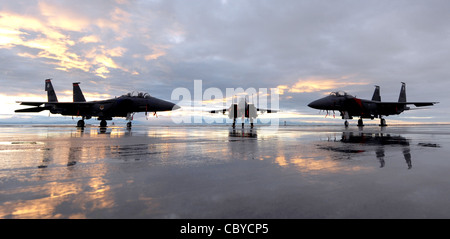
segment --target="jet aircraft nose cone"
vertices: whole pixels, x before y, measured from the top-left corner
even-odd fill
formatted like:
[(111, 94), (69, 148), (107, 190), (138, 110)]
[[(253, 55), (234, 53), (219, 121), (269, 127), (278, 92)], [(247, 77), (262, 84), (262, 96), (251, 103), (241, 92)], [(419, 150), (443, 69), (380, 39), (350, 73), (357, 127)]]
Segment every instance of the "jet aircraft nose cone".
[(322, 104), (318, 101), (320, 100), (315, 100), (317, 101), (314, 101), (308, 104), (308, 107), (316, 109), (320, 109), (321, 105)]
[(324, 110), (338, 110), (338, 108), (336, 108), (336, 103), (334, 99), (330, 99), (329, 97), (325, 97), (314, 101), (307, 105), (310, 107), (315, 109)]
[(181, 108), (181, 107), (171, 102), (164, 101), (162, 105), (162, 108), (164, 108), (164, 111), (171, 111), (176, 110)]
[(148, 112), (159, 111), (170, 111), (178, 109), (182, 108), (181, 107), (171, 102), (170, 102), (160, 99), (152, 97), (147, 100), (147, 106), (146, 110), (150, 111)]
[(181, 107), (175, 104), (174, 105), (172, 109), (172, 110), (176, 110), (181, 108)]

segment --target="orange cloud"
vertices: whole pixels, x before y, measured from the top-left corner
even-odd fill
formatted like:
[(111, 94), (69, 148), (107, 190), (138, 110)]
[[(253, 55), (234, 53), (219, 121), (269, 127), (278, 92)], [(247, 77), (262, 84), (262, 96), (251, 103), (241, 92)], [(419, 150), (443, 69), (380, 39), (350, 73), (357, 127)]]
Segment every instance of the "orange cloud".
[(282, 85), (276, 86), (279, 90), (280, 95), (282, 95), (286, 92), (295, 93), (306, 93), (317, 92), (336, 89), (339, 88), (351, 85), (365, 85), (368, 83), (362, 82), (350, 82), (348, 77), (334, 78), (336, 79), (321, 77), (311, 77), (304, 79), (300, 79), (294, 84), (290, 86), (286, 85)]
[(96, 43), (100, 42), (100, 40), (98, 36), (92, 35), (88, 35), (90, 36), (85, 36), (79, 39), (81, 40), (78, 40), (82, 43)]
[[(23, 16), (12, 13), (0, 12), (0, 48), (11, 48), (17, 46), (23, 46), (34, 49), (39, 49), (38, 53), (20, 52), (17, 54), (22, 57), (33, 58), (41, 58), (53, 60), (46, 63), (56, 65), (55, 69), (66, 71), (73, 69), (78, 69), (86, 72), (90, 72), (92, 67), (92, 72), (101, 77), (106, 78), (106, 74), (109, 73), (108, 68), (117, 68), (128, 72), (128, 70), (118, 65), (111, 57), (118, 57), (123, 55), (126, 49), (121, 47), (107, 49), (102, 45), (99, 52), (95, 51), (88, 54), (83, 57), (72, 51), (71, 49), (76, 43), (60, 29), (76, 31), (86, 27), (86, 23), (82, 20), (76, 21), (71, 21), (70, 18), (58, 15), (58, 10), (48, 5), (42, 3), (40, 6), (45, 16), (48, 16), (47, 23), (43, 20), (36, 18)], [(91, 35), (80, 39), (80, 43), (95, 43), (99, 41), (98, 37)], [(35, 38), (26, 37), (34, 33), (38, 33)], [(58, 22), (57, 29), (54, 22)]]
[[(88, 62), (75, 53), (70, 51), (70, 47), (76, 44), (75, 42), (61, 32), (53, 28), (48, 26), (43, 22), (37, 18), (23, 16), (11, 13), (4, 12), (0, 12), (0, 48), (11, 48), (19, 45), (34, 49), (39, 49), (38, 53), (21, 52), (17, 54), (22, 57), (41, 58), (56, 60), (56, 62), (52, 61), (48, 63), (57, 65), (56, 69), (62, 70), (66, 70), (74, 68), (80, 69), (85, 71), (89, 70)], [(36, 37), (26, 37), (32, 34), (36, 34)]]
[(56, 5), (40, 1), (38, 5), (40, 12), (45, 17), (46, 25), (53, 28), (74, 31), (81, 31), (86, 28), (90, 25), (89, 19), (84, 17), (79, 14), (72, 12), (70, 8), (63, 8)]
[[(16, 54), (21, 57), (46, 60), (45, 63), (55, 65), (55, 69), (65, 71), (76, 69), (86, 72), (90, 72), (101, 77), (106, 78), (111, 69), (119, 69), (134, 75), (140, 74), (134, 70), (130, 70), (118, 64), (114, 59), (116, 57), (122, 57), (127, 50), (123, 47), (108, 48), (102, 41), (101, 37), (97, 34), (90, 33), (94, 27), (99, 27), (102, 29), (109, 29), (115, 32), (118, 38), (128, 37), (127, 30), (122, 24), (130, 22), (130, 15), (125, 11), (117, 7), (113, 8), (110, 13), (106, 13), (105, 16), (92, 19), (74, 11), (71, 9), (43, 2), (39, 2), (37, 6), (40, 13), (32, 16), (28, 16), (6, 11), (0, 11), (0, 48), (12, 49), (18, 46), (25, 46), (25, 48), (20, 48)], [(142, 53), (142, 57), (146, 60), (153, 60), (165, 54), (165, 49), (169, 46), (159, 45), (152, 45), (147, 49), (153, 52), (149, 54)], [(76, 49), (86, 49), (86, 45), (79, 48), (80, 44), (94, 44), (89, 46), (92, 50), (82, 51)], [(75, 39), (72, 38), (77, 33), (84, 35)]]

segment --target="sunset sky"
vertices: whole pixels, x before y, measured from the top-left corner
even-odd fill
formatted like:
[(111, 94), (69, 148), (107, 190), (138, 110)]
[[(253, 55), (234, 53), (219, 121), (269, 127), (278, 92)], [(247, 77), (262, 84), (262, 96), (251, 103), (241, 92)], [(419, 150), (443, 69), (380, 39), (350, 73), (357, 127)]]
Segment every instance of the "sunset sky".
[[(319, 122), (342, 123), (340, 119), (334, 119), (307, 107), (308, 103), (333, 91), (342, 90), (362, 98), (371, 98), (375, 85), (380, 85), (382, 101), (397, 101), (402, 81), (407, 83), (407, 96), (409, 101), (437, 101), (441, 103), (429, 109), (405, 112), (399, 116), (388, 117), (386, 122), (413, 123), (450, 123), (450, 23), (450, 1), (444, 0), (418, 1), (414, 0), (314, 1), (283, 0), (279, 1), (249, 0), (195, 0), (189, 1), (163, 0), (141, 1), (116, 0), (72, 1), (50, 0), (24, 1), (3, 1), (0, 8), (0, 122), (6, 122), (15, 118), (14, 109), (22, 108), (14, 101), (45, 101), (44, 80), (50, 77), (60, 101), (72, 101), (72, 82), (79, 82), (87, 100), (105, 99), (134, 91), (147, 92), (156, 97), (171, 101), (171, 95), (174, 89), (181, 87), (194, 91), (194, 80), (202, 80), (204, 89), (215, 87), (225, 92), (226, 88), (279, 88), (281, 117), (297, 122)], [(218, 105), (206, 105), (207, 109)]]

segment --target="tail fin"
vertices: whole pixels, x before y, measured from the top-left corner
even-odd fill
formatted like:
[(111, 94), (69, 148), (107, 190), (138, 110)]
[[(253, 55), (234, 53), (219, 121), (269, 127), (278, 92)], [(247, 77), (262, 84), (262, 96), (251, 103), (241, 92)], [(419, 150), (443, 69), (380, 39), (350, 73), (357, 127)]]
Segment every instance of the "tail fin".
[(47, 91), (48, 98), (48, 102), (58, 102), (58, 100), (55, 92), (51, 82), (51, 79), (46, 79), (45, 82), (45, 91)]
[(372, 101), (381, 101), (380, 91), (380, 87), (379, 86), (375, 86), (375, 90), (372, 98)]
[(80, 85), (79, 87), (80, 82), (74, 82), (73, 85), (73, 102), (86, 102), (86, 100), (81, 90)]
[(406, 83), (402, 82), (402, 85), (400, 93), (398, 102), (407, 102), (406, 95)]

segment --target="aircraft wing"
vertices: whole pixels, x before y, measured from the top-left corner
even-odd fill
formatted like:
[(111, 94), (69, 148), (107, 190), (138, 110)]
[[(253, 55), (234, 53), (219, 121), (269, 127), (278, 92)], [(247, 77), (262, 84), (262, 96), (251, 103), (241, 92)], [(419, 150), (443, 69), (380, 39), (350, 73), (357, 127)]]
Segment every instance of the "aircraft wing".
[(433, 106), (435, 104), (439, 102), (372, 102), (377, 105), (377, 109), (379, 113), (388, 115), (391, 114), (398, 114), (398, 112), (400, 112), (404, 110), (417, 110), (421, 108), (414, 108), (412, 109), (406, 105), (413, 105), (417, 107)]
[(16, 103), (20, 103), (20, 105), (34, 106), (38, 106), (42, 105), (46, 103), (50, 103), (48, 102), (28, 102), (16, 101)]
[(45, 107), (31, 107), (33, 108), (19, 109), (14, 111), (17, 113), (33, 112), (40, 112), (45, 110), (49, 110), (51, 108)]
[(394, 107), (398, 106), (413, 105), (417, 107), (432, 106), (440, 102), (372, 102), (375, 103), (379, 106)]
[(72, 111), (87, 110), (91, 110), (93, 105), (97, 104), (98, 103), (94, 101), (92, 102), (66, 102), (50, 103), (57, 108)]
[(79, 107), (91, 105), (97, 103), (95, 102), (30, 102), (16, 101), (16, 103), (20, 103), (20, 105), (35, 106), (40, 106), (44, 104), (49, 104), (54, 105), (60, 107), (68, 107), (66, 106), (75, 107)]
[(70, 105), (75, 106), (75, 105), (79, 106), (84, 105), (89, 105), (97, 102), (32, 102), (16, 101), (16, 103), (20, 103), (20, 105), (35, 106), (39, 106), (44, 104), (48, 104), (60, 106), (66, 106)]
[[(90, 106), (96, 103), (94, 102), (16, 102), (21, 104), (19, 105), (36, 106), (36, 107), (15, 110), (16, 113), (35, 112), (39, 112), (52, 109), (54, 107), (72, 110), (81, 109), (86, 109), (90, 107), (92, 107)], [(45, 105), (43, 104), (47, 104), (50, 106), (41, 107), (41, 105)]]
[(431, 106), (440, 102), (412, 102), (409, 104), (413, 104), (417, 107), (430, 106)]
[(229, 109), (222, 109), (218, 110), (214, 110), (208, 111), (210, 113), (221, 113), (225, 114), (228, 110)]
[(279, 111), (277, 110), (267, 109), (263, 109), (257, 108), (257, 112), (258, 111), (262, 113), (266, 113), (264, 112), (271, 113), (276, 113)]

